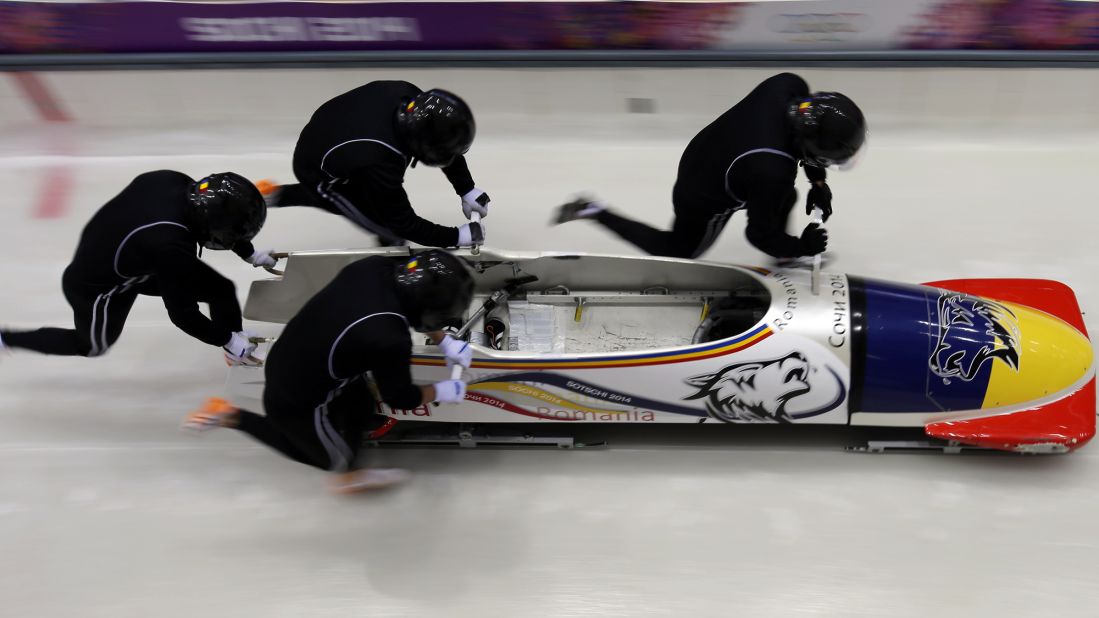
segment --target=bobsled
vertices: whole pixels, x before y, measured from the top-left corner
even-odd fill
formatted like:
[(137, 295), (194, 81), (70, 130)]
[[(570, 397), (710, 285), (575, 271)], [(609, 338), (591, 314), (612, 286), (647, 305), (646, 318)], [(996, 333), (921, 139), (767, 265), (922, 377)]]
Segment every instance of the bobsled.
[[(463, 403), (400, 410), (378, 403), (390, 426), (408, 421), (485, 426), (498, 423), (576, 424), (754, 423), (819, 424), (918, 429), (933, 443), (1030, 453), (1063, 453), (1086, 444), (1095, 433), (1096, 412), (1093, 352), (1074, 292), (1061, 282), (1032, 279), (958, 279), (911, 285), (838, 273), (767, 269), (678, 259), (573, 253), (506, 252), (488, 249), (458, 252), (474, 273), (476, 294), (461, 332), (474, 344), (474, 361), (464, 375), (469, 387)], [(416, 249), (388, 248), (371, 250), (300, 252), (290, 254), (278, 278), (253, 281), (244, 312), (248, 319), (275, 324), (284, 323), (347, 264), (374, 254), (405, 260)], [(450, 376), (439, 350), (415, 334), (413, 378), (418, 383), (432, 383)], [(228, 395), (245, 406), (258, 407), (263, 383), (262, 368), (232, 367)]]

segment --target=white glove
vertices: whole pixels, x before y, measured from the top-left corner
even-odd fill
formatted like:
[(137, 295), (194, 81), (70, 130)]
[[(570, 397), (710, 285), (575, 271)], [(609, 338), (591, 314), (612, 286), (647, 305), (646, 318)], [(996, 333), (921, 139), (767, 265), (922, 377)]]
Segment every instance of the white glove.
[(446, 357), (446, 363), (448, 368), (453, 367), (456, 363), (467, 369), (470, 367), (472, 359), (472, 351), (468, 342), (456, 339), (450, 335), (446, 335), (438, 345)]
[(232, 333), (230, 340), (224, 347), (226, 361), (231, 365), (243, 365), (256, 366), (262, 363), (252, 355), (258, 345), (251, 342), (250, 339), (251, 334), (244, 331)]
[(467, 247), (484, 244), (485, 228), (484, 223), (476, 222), (461, 225), (458, 229), (458, 241), (457, 246), (462, 247)]
[(435, 401), (441, 403), (459, 403), (464, 399), (467, 386), (465, 382), (461, 380), (447, 380), (438, 382), (433, 385), (436, 395)]
[(246, 261), (256, 267), (274, 267), (277, 263), (277, 259), (273, 256), (274, 250), (268, 249), (263, 250), (256, 250)]
[(471, 213), (476, 212), (482, 217), (487, 217), (488, 205), (491, 200), (487, 193), (476, 187), (462, 196), (462, 206), (463, 212), (467, 219), (471, 219)]

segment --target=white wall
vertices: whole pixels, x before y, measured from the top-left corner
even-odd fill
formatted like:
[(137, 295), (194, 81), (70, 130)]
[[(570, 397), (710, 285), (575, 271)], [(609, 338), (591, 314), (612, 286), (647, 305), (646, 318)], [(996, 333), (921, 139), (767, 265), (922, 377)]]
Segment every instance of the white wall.
[[(482, 140), (534, 136), (559, 139), (687, 137), (778, 68), (559, 69), (350, 69), (305, 69), (57, 72), (39, 74), (81, 127), (164, 133), (150, 148), (188, 147), (187, 130), (217, 128), (226, 130), (226, 148), (231, 151), (267, 142), (292, 140), (313, 109), (327, 98), (372, 79), (406, 79), (423, 87), (440, 86), (454, 90), (470, 101), (478, 118)], [(855, 99), (866, 112), (875, 138), (1011, 140), (1021, 135), (1029, 143), (1055, 133), (1057, 140), (1092, 140), (1099, 129), (1099, 116), (1092, 111), (1099, 89), (1094, 69), (797, 69), (814, 89), (842, 91)], [(9, 80), (0, 81), (0, 128), (24, 127), (35, 118)], [(626, 110), (629, 98), (653, 99), (655, 114), (631, 114)]]
[[(39, 74), (74, 122), (42, 124), (10, 79), (0, 79), (0, 169), (26, 170), (21, 191), (7, 193), (6, 206), (36, 213), (38, 197), (56, 183), (54, 167), (61, 166), (82, 177), (97, 174), (67, 199), (74, 216), (102, 204), (138, 171), (167, 167), (198, 175), (229, 168), (254, 178), (292, 179), (289, 161), (298, 132), (318, 103), (371, 79), (406, 79), (423, 87), (440, 86), (455, 90), (471, 102), (479, 122), (478, 138), (469, 160), (476, 179), (500, 204), (488, 222), (491, 245), (526, 249), (534, 238), (543, 249), (631, 252), (635, 249), (593, 226), (545, 227), (551, 208), (576, 192), (589, 192), (653, 224), (664, 226), (671, 217), (669, 199), (679, 153), (694, 133), (777, 69), (605, 69), (357, 69), (308, 69), (53, 72)], [(1099, 79), (1091, 69), (794, 69), (816, 89), (836, 89), (851, 95), (864, 109), (871, 125), (870, 150), (856, 171), (835, 176), (837, 216), (830, 226), (834, 245), (844, 257), (835, 269), (902, 280), (926, 280), (956, 276), (1048, 276), (1079, 285), (1099, 260), (1091, 249), (1090, 174), (1099, 153), (1099, 116), (1091, 109), (1099, 94)], [(263, 235), (281, 249), (357, 246), (367, 241), (342, 221), (308, 212), (287, 212), (273, 218)], [(453, 195), (440, 174), (419, 168), (410, 172), (405, 185), (419, 213), (442, 223), (454, 221)], [(737, 221), (707, 258), (752, 263), (766, 260), (743, 241), (741, 221)], [(653, 99), (655, 114), (628, 113), (629, 98)], [(932, 234), (952, 251), (927, 251), (923, 234)], [(975, 235), (986, 235), (987, 250), (966, 252)]]

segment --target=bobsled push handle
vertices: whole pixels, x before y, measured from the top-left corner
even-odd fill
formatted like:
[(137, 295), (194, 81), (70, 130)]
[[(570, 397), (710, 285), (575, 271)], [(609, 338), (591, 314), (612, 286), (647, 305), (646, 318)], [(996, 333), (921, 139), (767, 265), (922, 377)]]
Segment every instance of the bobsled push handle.
[[(284, 270), (280, 270), (274, 267), (265, 266), (263, 269), (270, 273), (277, 276), (284, 276)], [(288, 258), (290, 254), (288, 253), (272, 253), (272, 257), (276, 259), (276, 260), (280, 260)]]
[[(819, 281), (822, 262), (822, 254), (818, 253), (813, 256), (813, 262), (811, 278), (811, 291), (813, 295), (819, 295)], [(811, 216), (811, 222), (823, 226), (823, 213), (822, 209), (818, 207), (814, 207)]]
[[(471, 211), (470, 216), (470, 222), (480, 224), (481, 220), (481, 214), (475, 211)], [(471, 248), (471, 254), (475, 256), (480, 254), (481, 243), (474, 243)], [(482, 232), (482, 238), (483, 236), (483, 230)]]

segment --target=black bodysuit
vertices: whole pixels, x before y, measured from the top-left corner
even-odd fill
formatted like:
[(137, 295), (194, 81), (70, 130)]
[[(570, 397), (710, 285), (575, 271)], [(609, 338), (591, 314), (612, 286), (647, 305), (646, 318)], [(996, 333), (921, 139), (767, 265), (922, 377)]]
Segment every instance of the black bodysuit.
[(397, 409), (413, 409), (422, 403), (422, 390), (413, 384), (411, 376), (412, 340), (394, 282), (395, 263), (386, 257), (369, 257), (345, 267), (332, 282), (319, 292), (290, 320), (268, 354), (265, 364), (264, 417), (242, 409), (238, 428), (296, 461), (327, 470), (345, 470), (353, 464), (365, 429), (385, 421), (375, 413), (374, 399), (367, 386), (366, 373), (370, 372), (384, 402)]
[[(6, 345), (56, 355), (100, 356), (118, 339), (137, 295), (161, 296), (172, 323), (191, 336), (215, 347), (227, 344), (233, 332), (242, 330), (241, 310), (232, 283), (198, 258), (198, 240), (186, 226), (187, 190), (193, 180), (183, 173), (165, 170), (140, 174), (122, 192), (102, 207), (85, 226), (72, 261), (63, 274), (62, 289), (74, 312), (75, 329), (42, 328), (32, 331), (3, 331), (0, 335)], [(242, 243), (233, 251), (246, 258), (254, 252), (251, 243)], [(199, 302), (209, 303), (210, 318), (199, 311)]]
[[(671, 231), (658, 230), (607, 211), (598, 214), (597, 220), (625, 239), (650, 254), (690, 258), (698, 257), (712, 245), (734, 212), (746, 209), (748, 217), (746, 236), (755, 247), (775, 257), (793, 257), (807, 254), (800, 239), (785, 232), (787, 217), (797, 197), (794, 187), (800, 154), (787, 118), (787, 107), (797, 99), (810, 95), (806, 81), (791, 73), (783, 73), (765, 80), (742, 100), (703, 129), (690, 141), (681, 158), (673, 194), (675, 220)], [(806, 175), (813, 181), (825, 179), (824, 169), (806, 167)]]
[[(274, 206), (309, 205), (344, 216), (360, 227), (391, 243), (406, 240), (431, 247), (452, 247), (458, 244), (458, 229), (433, 223), (418, 216), (413, 209), (403, 186), (404, 176), (412, 155), (397, 133), (395, 123), (398, 107), (423, 91), (405, 81), (374, 81), (339, 96), (323, 104), (313, 115), (301, 133), (294, 154), (294, 172), (300, 184), (284, 185)], [(475, 186), (464, 157), (459, 156), (451, 165), (442, 169), (457, 194), (461, 197)]]

